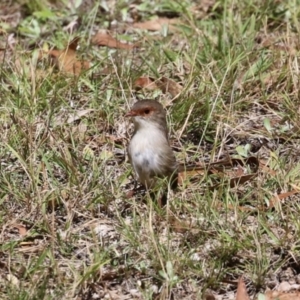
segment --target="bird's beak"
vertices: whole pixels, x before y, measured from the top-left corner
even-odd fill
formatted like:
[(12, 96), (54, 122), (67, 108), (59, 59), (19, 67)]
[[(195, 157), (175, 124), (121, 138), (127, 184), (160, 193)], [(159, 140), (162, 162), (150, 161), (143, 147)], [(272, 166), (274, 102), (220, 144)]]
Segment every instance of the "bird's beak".
[(131, 110), (124, 116), (127, 117), (133, 117), (137, 115), (137, 112), (133, 110)]

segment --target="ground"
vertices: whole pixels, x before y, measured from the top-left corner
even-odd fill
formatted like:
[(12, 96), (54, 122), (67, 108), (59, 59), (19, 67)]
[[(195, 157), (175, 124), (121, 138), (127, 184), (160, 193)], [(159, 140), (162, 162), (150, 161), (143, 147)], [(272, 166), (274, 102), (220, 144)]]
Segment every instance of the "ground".
[[(300, 237), (299, 90), (299, 57), (300, 1), (220, 1), (216, 0), (196, 1), (55, 1), (45, 0), (2, 1), (0, 7), (1, 106), (0, 181), (0, 234), (1, 250), (0, 299), (246, 299), (246, 295), (237, 295), (238, 282), (242, 275), (250, 299), (276, 299), (268, 291), (276, 292), (277, 299), (299, 299), (300, 279)], [(136, 183), (126, 155), (126, 149), (133, 127), (125, 115), (136, 99), (155, 98), (162, 103), (167, 111), (170, 141), (178, 162), (186, 166), (195, 165), (202, 170), (197, 173), (182, 172), (179, 190), (169, 193), (167, 206), (162, 207), (144, 192), (131, 193)]]

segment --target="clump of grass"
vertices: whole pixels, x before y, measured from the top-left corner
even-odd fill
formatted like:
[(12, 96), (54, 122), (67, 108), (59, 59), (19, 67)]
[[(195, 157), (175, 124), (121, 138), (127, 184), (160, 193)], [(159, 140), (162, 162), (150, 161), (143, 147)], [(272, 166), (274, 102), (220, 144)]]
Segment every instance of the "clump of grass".
[[(298, 145), (298, 79), (297, 62), (299, 26), (297, 17), (300, 10), (290, 1), (283, 3), (253, 2), (216, 1), (206, 10), (205, 17), (199, 19), (191, 9), (188, 1), (176, 5), (166, 1), (158, 5), (145, 1), (140, 4), (121, 2), (111, 11), (94, 4), (86, 11), (76, 32), (71, 35), (63, 29), (64, 19), (72, 19), (67, 5), (62, 7), (62, 14), (45, 20), (33, 12), (45, 10), (49, 2), (42, 2), (43, 8), (27, 0), (28, 13), (24, 18), (34, 15), (35, 33), (21, 30), (17, 45), (12, 52), (8, 47), (2, 57), (0, 90), (2, 102), (0, 110), (2, 138), (1, 143), (0, 197), (1, 255), (3, 273), (0, 277), (1, 299), (104, 298), (107, 294), (114, 298), (129, 294), (132, 299), (202, 298), (209, 294), (230, 296), (235, 291), (237, 278), (243, 274), (248, 280), (250, 294), (273, 287), (272, 275), (278, 275), (277, 283), (287, 270), (294, 281), (299, 272), (293, 261), (298, 259), (299, 210), (297, 193), (284, 201), (277, 201), (272, 210), (267, 206), (282, 193), (296, 189), (299, 180)], [(176, 154), (179, 161), (211, 162), (229, 157), (256, 156), (267, 167), (260, 169), (255, 179), (232, 189), (226, 180), (214, 190), (209, 189), (210, 177), (206, 175), (171, 196), (167, 208), (161, 209), (146, 194), (127, 199), (126, 194), (133, 186), (130, 166), (126, 161), (126, 147), (129, 135), (129, 124), (123, 116), (135, 97), (171, 97), (156, 91), (134, 91), (133, 82), (141, 76), (159, 77), (164, 76), (183, 83), (183, 91), (168, 110), (172, 143), (181, 149)], [(129, 18), (146, 20), (154, 12), (180, 17), (182, 21), (174, 33), (161, 34), (135, 30), (120, 33), (141, 40), (141, 48), (131, 52), (89, 45), (90, 36), (114, 18), (121, 24)], [(39, 47), (54, 46), (62, 50), (74, 36), (81, 36), (83, 41), (78, 53), (91, 62), (93, 67), (76, 78), (51, 69), (47, 61), (36, 60)], [(83, 7), (73, 9), (74, 13), (82, 14)], [(26, 47), (39, 44), (34, 52)]]

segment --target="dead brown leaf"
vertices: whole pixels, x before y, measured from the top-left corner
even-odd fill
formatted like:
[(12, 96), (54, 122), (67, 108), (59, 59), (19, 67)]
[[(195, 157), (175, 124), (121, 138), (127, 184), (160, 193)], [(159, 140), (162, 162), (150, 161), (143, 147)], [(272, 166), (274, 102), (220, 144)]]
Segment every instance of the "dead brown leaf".
[(198, 176), (204, 176), (206, 171), (206, 166), (197, 166), (199, 165), (185, 167), (184, 165), (180, 165), (179, 167), (178, 178), (178, 184), (181, 185), (182, 185), (184, 181), (190, 181), (193, 177)]
[(124, 43), (119, 41), (115, 38), (110, 35), (110, 34), (99, 31), (92, 39), (92, 44), (94, 44), (100, 46), (106, 46), (110, 48), (114, 48), (121, 49), (130, 50), (137, 47), (137, 45), (136, 44), (132, 44)]
[(25, 226), (18, 224), (14, 225), (14, 227), (18, 229), (20, 236), (22, 236), (22, 237), (26, 235), (27, 234), (27, 230)]
[[(143, 88), (148, 90), (152, 90), (159, 89), (164, 93), (169, 93), (171, 94), (173, 98), (175, 98), (182, 92), (183, 88), (182, 86), (175, 81), (166, 77), (162, 77), (159, 79), (155, 81), (155, 80), (151, 78), (146, 76), (147, 77), (141, 77), (139, 78), (135, 81), (133, 86), (137, 89), (139, 89)], [(170, 103), (166, 104), (169, 105)]]
[(278, 173), (277, 172), (271, 169), (267, 166), (268, 162), (265, 160), (260, 160), (259, 162), (259, 166), (260, 170), (261, 170), (273, 176), (274, 176)]
[[(222, 179), (223, 178), (229, 178), (230, 186), (233, 187), (237, 185), (240, 185), (248, 181), (257, 176), (258, 167), (259, 163), (257, 158), (253, 157), (249, 157), (243, 160), (234, 158), (230, 158), (226, 160), (219, 161), (207, 164), (202, 166), (198, 165), (194, 165), (186, 167), (182, 165), (179, 166), (178, 183), (181, 184), (185, 179), (192, 178), (198, 175), (202, 176), (206, 173), (216, 175), (216, 178)], [(213, 189), (219, 186), (219, 184), (212, 187)]]
[(161, 31), (164, 26), (168, 26), (171, 31), (175, 31), (173, 30), (177, 27), (171, 25), (174, 24), (180, 24), (179, 19), (175, 18), (171, 19), (165, 18), (158, 18), (139, 23), (134, 23), (133, 26), (134, 28), (143, 29), (151, 31)]
[(277, 203), (286, 198), (296, 194), (299, 194), (300, 192), (299, 190), (292, 190), (292, 191), (279, 194), (278, 194), (274, 197), (271, 199), (270, 198), (270, 203), (269, 208), (273, 208), (276, 204)]
[(171, 79), (164, 77), (162, 77), (157, 83), (158, 87), (162, 90), (163, 93), (169, 93), (174, 97), (178, 96), (181, 93), (183, 89), (183, 87), (175, 81)]
[[(259, 165), (259, 160), (255, 157), (249, 157), (243, 160), (234, 158), (230, 158), (227, 160), (211, 164), (208, 169), (209, 173), (215, 174), (222, 178), (226, 177), (230, 179), (230, 186), (233, 187), (244, 183), (256, 177)], [(218, 186), (218, 184), (213, 187), (214, 188)]]
[(90, 66), (90, 62), (83, 60), (78, 60), (76, 50), (78, 44), (79, 38), (75, 38), (68, 46), (67, 48), (63, 50), (59, 50), (55, 49), (51, 50), (46, 53), (51, 59), (53, 64), (57, 66), (61, 71), (68, 74), (79, 75), (82, 71), (87, 70)]
[(257, 176), (257, 175), (255, 172), (254, 174), (250, 174), (238, 177), (232, 178), (230, 180), (230, 187), (234, 187), (238, 185), (240, 185), (248, 181), (249, 181)]
[(248, 295), (244, 281), (243, 276), (241, 276), (238, 281), (238, 285), (237, 289), (236, 300), (250, 300), (249, 296)]
[(149, 90), (153, 90), (158, 89), (158, 87), (154, 81), (154, 80), (149, 77), (140, 77), (134, 82), (134, 86), (136, 89), (140, 89), (144, 88)]

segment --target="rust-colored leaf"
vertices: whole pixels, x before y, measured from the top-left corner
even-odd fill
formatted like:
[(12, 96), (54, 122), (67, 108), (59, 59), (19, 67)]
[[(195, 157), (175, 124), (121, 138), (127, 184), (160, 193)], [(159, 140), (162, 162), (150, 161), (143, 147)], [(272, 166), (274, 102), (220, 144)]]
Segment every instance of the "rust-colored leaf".
[(158, 87), (162, 90), (163, 93), (169, 93), (174, 97), (178, 96), (181, 92), (183, 88), (182, 86), (175, 81), (171, 79), (164, 77), (162, 77), (157, 83)]
[(139, 77), (134, 83), (134, 87), (137, 89), (143, 89), (153, 90), (158, 89), (158, 87), (154, 81), (154, 80), (149, 77)]
[(181, 165), (179, 166), (178, 179), (178, 184), (180, 185), (184, 184), (182, 183), (187, 180), (190, 181), (194, 178), (192, 177), (200, 176), (204, 176), (206, 171), (205, 171), (207, 167), (205, 166), (196, 165), (192, 166), (187, 166)]
[(83, 60), (78, 60), (76, 50), (79, 38), (75, 38), (68, 46), (66, 49), (62, 50), (53, 49), (45, 53), (52, 59), (52, 63), (58, 67), (62, 72), (75, 75), (79, 75), (82, 71), (87, 70), (90, 66), (90, 62)]
[(27, 230), (25, 226), (18, 224), (17, 223), (14, 227), (18, 229), (20, 236), (22, 236), (22, 237), (26, 235), (27, 234)]
[(277, 203), (286, 198), (296, 194), (299, 194), (300, 192), (299, 190), (291, 190), (293, 191), (282, 193), (277, 195), (271, 199), (270, 198), (270, 203), (269, 208), (273, 208), (276, 204)]
[(243, 184), (244, 183), (248, 181), (249, 181), (257, 176), (257, 174), (255, 173), (253, 174), (251, 174), (238, 177), (232, 178), (230, 180), (230, 186), (232, 187)]
[[(234, 158), (230, 158), (226, 160), (219, 161), (201, 166), (197, 165), (185, 167), (186, 166), (179, 166), (178, 184), (182, 184), (185, 179), (193, 177), (197, 175), (203, 176), (206, 172), (209, 174), (214, 174), (218, 179), (229, 178), (230, 186), (233, 187), (237, 185), (240, 185), (256, 177), (258, 169), (259, 163), (257, 158), (253, 157), (250, 157), (244, 160)], [(211, 188), (213, 189), (219, 186), (218, 183)]]
[[(224, 173), (229, 179), (230, 177), (230, 186), (233, 187), (244, 183), (252, 179), (257, 176), (258, 166), (259, 168), (259, 162), (257, 158), (255, 157), (249, 157), (243, 160), (234, 158), (232, 158), (226, 162), (225, 161), (223, 165), (221, 165), (221, 169), (223, 166), (223, 168), (222, 172), (226, 172)], [(224, 167), (227, 168), (229, 167), (229, 171), (224, 171)]]
[(121, 49), (130, 50), (136, 47), (138, 46), (136, 44), (132, 44), (124, 43), (119, 41), (115, 38), (110, 35), (110, 34), (102, 32), (98, 32), (92, 39), (92, 43), (99, 46), (106, 46), (110, 48), (114, 48)]
[(148, 90), (152, 90), (159, 89), (164, 93), (170, 93), (174, 99), (175, 98), (182, 92), (183, 87), (175, 81), (171, 79), (164, 77), (161, 78), (155, 81), (155, 80), (149, 77), (145, 76), (146, 77), (141, 77), (137, 79), (134, 83), (134, 87), (137, 89), (143, 88)]
[(175, 18), (174, 19), (162, 18), (158, 18), (139, 23), (134, 23), (133, 26), (134, 28), (143, 29), (151, 31), (161, 31), (164, 26), (168, 26), (171, 31), (175, 29), (175, 26), (172, 26), (172, 24), (179, 24), (179, 20)]
[(263, 171), (273, 176), (274, 176), (278, 173), (277, 172), (271, 169), (267, 166), (267, 162), (266, 160), (262, 160), (262, 158), (259, 162), (259, 168)]
[(236, 300), (250, 300), (250, 299), (247, 292), (245, 283), (244, 282), (243, 276), (241, 276), (238, 281), (238, 285), (237, 289)]

